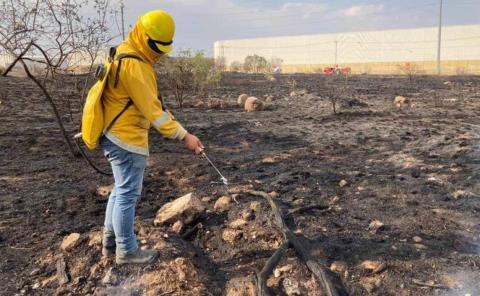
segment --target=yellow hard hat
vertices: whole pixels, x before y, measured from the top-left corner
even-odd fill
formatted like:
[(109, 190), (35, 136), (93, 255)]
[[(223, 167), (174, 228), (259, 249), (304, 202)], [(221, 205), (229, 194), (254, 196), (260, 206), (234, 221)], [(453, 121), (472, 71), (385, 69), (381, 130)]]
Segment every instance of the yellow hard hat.
[(175, 23), (172, 16), (166, 12), (162, 10), (154, 10), (147, 13), (140, 17), (139, 22), (147, 35), (149, 45), (153, 50), (158, 49), (162, 53), (169, 53), (172, 49), (173, 39), (175, 32)]

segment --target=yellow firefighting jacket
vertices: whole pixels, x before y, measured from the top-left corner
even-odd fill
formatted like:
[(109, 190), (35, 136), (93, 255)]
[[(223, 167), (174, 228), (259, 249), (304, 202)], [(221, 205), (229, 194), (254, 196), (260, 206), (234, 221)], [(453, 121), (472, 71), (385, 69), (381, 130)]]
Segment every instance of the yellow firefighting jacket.
[[(131, 98), (133, 103), (114, 123), (110, 130), (105, 132), (105, 136), (118, 146), (128, 151), (139, 154), (148, 155), (148, 133), (151, 125), (166, 138), (183, 140), (187, 132), (173, 117), (170, 113), (162, 109), (162, 104), (158, 97), (156, 74), (152, 66), (159, 60), (160, 56), (148, 47), (146, 34), (142, 30), (141, 26), (136, 25), (129, 34), (128, 39), (117, 48), (116, 55), (129, 54), (139, 57), (144, 61), (128, 58), (122, 60), (120, 70), (117, 71), (119, 60), (115, 61), (109, 74), (107, 84), (103, 93), (104, 125), (104, 131), (114, 119), (125, 107)], [(118, 83), (115, 82), (118, 73)]]

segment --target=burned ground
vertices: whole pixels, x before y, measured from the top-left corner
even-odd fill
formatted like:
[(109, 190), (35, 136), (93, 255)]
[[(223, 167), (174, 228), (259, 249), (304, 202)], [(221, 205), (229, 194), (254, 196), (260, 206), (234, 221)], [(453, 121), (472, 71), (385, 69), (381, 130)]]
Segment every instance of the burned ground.
[[(281, 75), (271, 82), (261, 75), (230, 74), (223, 78), (222, 85), (211, 95), (226, 100), (225, 108), (209, 109), (206, 104), (194, 106), (199, 98), (191, 98), (183, 110), (176, 109), (174, 101), (166, 100), (180, 122), (202, 139), (209, 155), (231, 182), (229, 189), (218, 183), (218, 177), (205, 161), (187, 153), (179, 143), (164, 140), (152, 131), (151, 150), (142, 197), (138, 207), (137, 229), (142, 245), (159, 248), (161, 259), (151, 267), (115, 267), (111, 261), (100, 257), (99, 233), (107, 200), (96, 193), (97, 187), (111, 184), (113, 179), (95, 173), (83, 160), (70, 156), (45, 100), (32, 83), (22, 78), (1, 78), (0, 127), (0, 278), (2, 295), (96, 294), (101, 295), (158, 295), (169, 291), (174, 295), (249, 295), (252, 283), (250, 278), (283, 242), (283, 238), (271, 221), (271, 212), (265, 200), (247, 194), (245, 188), (278, 193), (277, 202), (287, 212), (307, 205), (326, 205), (328, 210), (302, 211), (288, 215), (287, 223), (311, 248), (318, 261), (328, 268), (334, 263), (347, 266), (336, 275), (349, 295), (479, 295), (479, 199), (480, 81), (478, 77), (444, 78), (421, 77), (410, 83), (407, 78), (354, 76), (347, 83), (350, 90), (339, 97), (338, 114), (333, 114), (324, 86), (341, 89), (346, 82), (319, 75)], [(152, 226), (156, 211), (167, 202), (192, 191), (209, 206), (199, 221), (202, 226), (184, 240), (167, 226)], [(284, 268), (268, 281), (275, 295), (321, 295), (319, 287), (304, 264), (289, 250), (279, 266)], [(70, 133), (74, 134), (82, 103), (69, 79), (55, 97)], [(246, 113), (237, 104), (237, 97), (244, 92), (257, 97), (274, 96), (265, 111)], [(231, 243), (222, 238), (225, 230), (250, 207), (254, 208), (253, 219), (236, 229), (238, 234)], [(233, 201), (225, 211), (214, 210), (213, 205), (220, 196), (237, 194), (238, 205)], [(61, 251), (59, 245), (69, 233), (80, 233), (80, 241), (69, 251)], [(69, 282), (60, 286), (56, 275), (58, 258), (64, 258)], [(385, 263), (386, 268), (374, 273), (362, 267), (366, 260)], [(290, 79), (296, 79), (298, 89), (307, 89), (307, 94), (291, 97)], [(398, 95), (408, 97), (409, 103), (399, 109), (392, 103)], [(89, 153), (103, 168), (108, 167), (100, 152)], [(369, 226), (375, 219), (384, 224), (377, 229)], [(243, 294), (232, 294), (240, 285)]]

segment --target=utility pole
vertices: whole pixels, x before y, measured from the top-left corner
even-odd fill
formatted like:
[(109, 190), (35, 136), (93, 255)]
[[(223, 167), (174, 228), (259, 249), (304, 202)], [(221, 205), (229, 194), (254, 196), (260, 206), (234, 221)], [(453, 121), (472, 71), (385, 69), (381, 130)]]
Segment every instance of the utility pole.
[(440, 76), (441, 74), (441, 49), (442, 29), (442, 22), (443, 4), (443, 0), (438, 0), (440, 1), (439, 16), (438, 38), (437, 58), (437, 75)]
[(120, 4), (121, 16), (121, 21), (122, 37), (124, 41), (126, 38), (125, 33), (124, 16), (124, 5), (123, 0), (122, 0)]
[(336, 67), (338, 63), (338, 42), (339, 41), (335, 40), (335, 59), (334, 66)]

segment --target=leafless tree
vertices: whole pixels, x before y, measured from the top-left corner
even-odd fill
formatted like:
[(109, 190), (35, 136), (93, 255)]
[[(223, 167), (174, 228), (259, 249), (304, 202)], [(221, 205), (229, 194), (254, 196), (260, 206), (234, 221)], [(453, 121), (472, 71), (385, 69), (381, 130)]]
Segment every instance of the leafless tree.
[[(67, 74), (71, 74), (72, 60), (76, 54), (89, 56), (91, 63), (89, 67), (90, 71), (101, 50), (111, 39), (107, 16), (112, 10), (109, 0), (6, 0), (1, 3), (3, 15), (0, 21), (0, 48), (3, 52), (15, 57), (13, 62), (5, 69), (3, 76), (7, 76), (17, 64), (21, 65), (26, 74), (42, 91), (51, 107), (64, 138), (72, 154), (77, 154), (66, 130), (60, 113), (51, 94), (55, 83), (47, 84), (47, 76), (57, 79)], [(35, 65), (43, 65), (44, 78), (43, 81), (33, 69)]]

